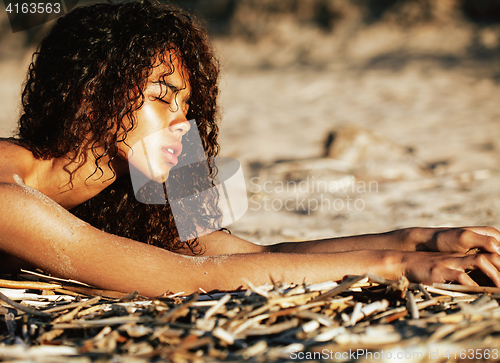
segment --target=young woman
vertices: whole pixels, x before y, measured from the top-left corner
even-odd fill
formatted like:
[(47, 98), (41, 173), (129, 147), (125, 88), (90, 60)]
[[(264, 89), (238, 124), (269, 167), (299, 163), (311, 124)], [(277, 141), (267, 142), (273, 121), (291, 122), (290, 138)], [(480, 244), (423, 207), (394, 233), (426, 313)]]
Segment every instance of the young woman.
[[(195, 119), (207, 158), (217, 155), (217, 89), (218, 67), (205, 33), (190, 16), (177, 9), (144, 1), (118, 4), (99, 4), (76, 9), (59, 20), (49, 35), (43, 40), (30, 68), (22, 99), (23, 109), (17, 138), (0, 141), (0, 250), (3, 254), (3, 265), (17, 261), (28, 263), (56, 276), (79, 280), (102, 288), (129, 292), (135, 289), (143, 295), (156, 296), (168, 291), (191, 293), (198, 290), (235, 289), (250, 281), (256, 285), (268, 282), (270, 278), (290, 282), (337, 280), (348, 274), (374, 273), (390, 279), (406, 275), (411, 281), (432, 282), (453, 281), (470, 285), (476, 284), (467, 274), (468, 270), (479, 269), (500, 287), (500, 233), (492, 227), (478, 227), (447, 229), (411, 228), (380, 234), (268, 246), (255, 245), (220, 230), (182, 243), (179, 238), (169, 205), (140, 204), (136, 200), (128, 177), (129, 164), (145, 174), (150, 167), (156, 170), (168, 181), (181, 187), (192, 182), (177, 175), (173, 167), (185, 154), (193, 140), (188, 119)], [(161, 130), (162, 138), (156, 140), (147, 165), (129, 157), (132, 146)], [(207, 215), (191, 222), (195, 225), (213, 224), (218, 217), (215, 201), (205, 201)], [(482, 248), (486, 253), (467, 256), (468, 249)], [(73, 212), (100, 228), (95, 227), (67, 211), (80, 205)]]

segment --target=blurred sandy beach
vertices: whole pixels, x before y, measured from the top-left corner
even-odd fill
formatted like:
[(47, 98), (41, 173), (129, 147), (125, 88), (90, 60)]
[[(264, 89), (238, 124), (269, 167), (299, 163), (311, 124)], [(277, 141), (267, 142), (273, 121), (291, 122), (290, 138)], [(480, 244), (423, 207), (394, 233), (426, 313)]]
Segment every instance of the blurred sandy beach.
[[(192, 9), (207, 21), (222, 65), (221, 102), (223, 109), (220, 140), (222, 155), (236, 158), (242, 163), (247, 183), (249, 210), (241, 219), (228, 227), (236, 235), (265, 244), (285, 240), (289, 241), (385, 231), (399, 227), (426, 226), (500, 225), (500, 6), (494, 1), (445, 0), (441, 1), (371, 1), (323, 0), (289, 1), (269, 0), (213, 1), (192, 0), (176, 3)], [(12, 33), (3, 7), (0, 16), (0, 136), (12, 136), (18, 118), (21, 87), (34, 47), (24, 32)]]

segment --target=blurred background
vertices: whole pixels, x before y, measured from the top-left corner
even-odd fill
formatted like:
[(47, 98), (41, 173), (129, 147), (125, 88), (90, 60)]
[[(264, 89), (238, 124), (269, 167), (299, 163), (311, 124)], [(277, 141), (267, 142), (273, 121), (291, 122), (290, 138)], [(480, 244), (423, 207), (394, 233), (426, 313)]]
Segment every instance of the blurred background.
[[(235, 234), (259, 243), (290, 241), (375, 232), (410, 226), (500, 225), (500, 2), (496, 0), (191, 0), (174, 2), (190, 10), (206, 23), (222, 66), (220, 102), (223, 108), (220, 140), (222, 155), (237, 158), (242, 164), (247, 183), (249, 209), (243, 217), (228, 228)], [(12, 136), (18, 118), (21, 86), (34, 49), (51, 23), (13, 34), (3, 6), (0, 18), (0, 136)]]

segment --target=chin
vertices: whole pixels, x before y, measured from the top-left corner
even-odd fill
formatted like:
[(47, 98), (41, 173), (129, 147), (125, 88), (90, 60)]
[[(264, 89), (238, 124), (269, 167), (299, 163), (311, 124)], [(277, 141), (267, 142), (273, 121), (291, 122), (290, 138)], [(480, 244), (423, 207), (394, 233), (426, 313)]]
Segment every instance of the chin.
[(152, 180), (158, 183), (163, 183), (167, 181), (165, 180), (167, 180), (169, 176), (169, 172), (168, 172), (164, 173), (165, 174), (158, 176), (160, 177), (156, 177), (153, 179)]
[(129, 169), (131, 174), (136, 176), (141, 175), (146, 178), (153, 181), (158, 183), (162, 183), (168, 179), (170, 171), (170, 168), (166, 168), (165, 166), (161, 167), (153, 168), (149, 168), (148, 166), (138, 165), (129, 165)]
[(146, 170), (144, 174), (146, 177), (158, 183), (163, 183), (168, 179), (170, 170), (164, 171), (166, 170), (153, 170), (153, 176), (151, 175), (149, 170)]

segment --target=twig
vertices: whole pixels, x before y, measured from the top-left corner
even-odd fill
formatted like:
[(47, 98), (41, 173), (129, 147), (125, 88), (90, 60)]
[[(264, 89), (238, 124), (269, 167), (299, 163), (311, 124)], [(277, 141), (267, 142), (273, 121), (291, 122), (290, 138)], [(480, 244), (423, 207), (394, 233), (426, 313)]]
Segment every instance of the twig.
[(407, 302), (407, 308), (408, 310), (411, 314), (412, 319), (419, 319), (419, 311), (416, 304), (414, 295), (413, 294), (411, 291), (407, 290), (406, 294)]
[(27, 289), (46, 290), (50, 290), (63, 287), (61, 285), (42, 282), (30, 281), (16, 281), (6, 280), (0, 279), (0, 287), (4, 288), (21, 289)]
[(6, 296), (2, 293), (0, 291), (0, 299), (2, 300), (13, 307), (26, 313), (32, 315), (42, 317), (51, 317), (51, 315), (44, 312), (42, 312), (32, 309), (20, 304), (13, 301)]
[(445, 290), (457, 292), (482, 293), (500, 293), (500, 288), (496, 287), (473, 286), (450, 284), (435, 283), (434, 282), (433, 287)]

